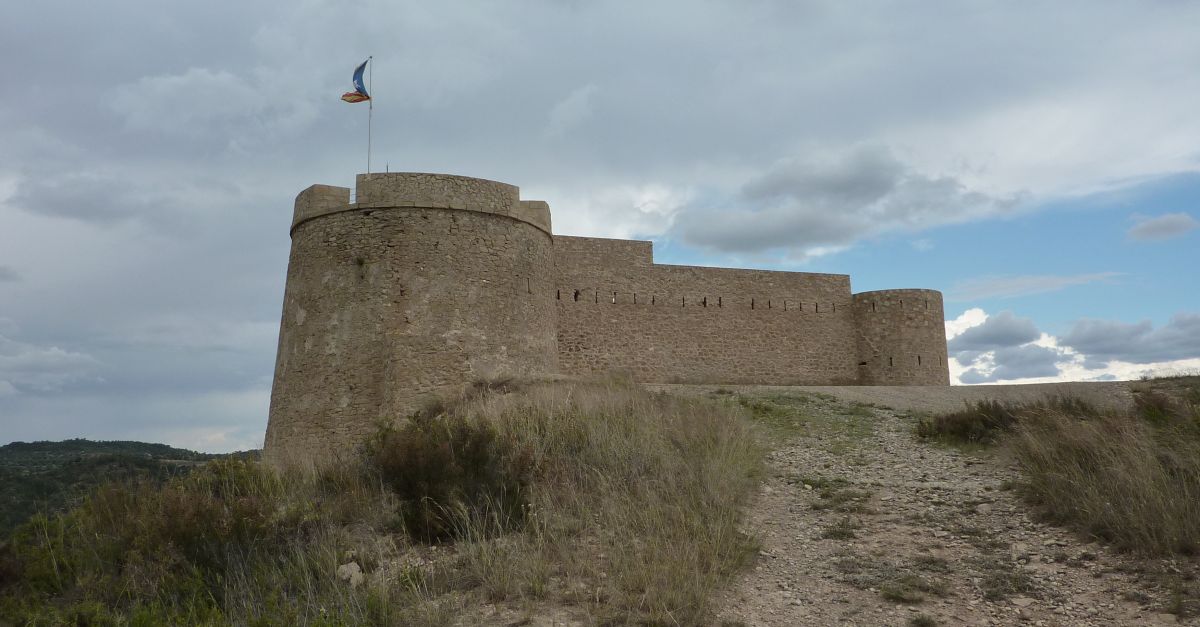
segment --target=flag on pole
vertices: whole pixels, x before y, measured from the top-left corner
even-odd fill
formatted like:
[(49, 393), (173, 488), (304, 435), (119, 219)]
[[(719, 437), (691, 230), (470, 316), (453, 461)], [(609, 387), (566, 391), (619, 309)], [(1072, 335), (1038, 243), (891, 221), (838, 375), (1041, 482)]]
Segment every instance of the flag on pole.
[(353, 75), (353, 84), (356, 91), (348, 92), (342, 95), (341, 99), (349, 103), (357, 103), (371, 100), (364, 83), (363, 78), (364, 71), (370, 59), (368, 59), (356, 68)]

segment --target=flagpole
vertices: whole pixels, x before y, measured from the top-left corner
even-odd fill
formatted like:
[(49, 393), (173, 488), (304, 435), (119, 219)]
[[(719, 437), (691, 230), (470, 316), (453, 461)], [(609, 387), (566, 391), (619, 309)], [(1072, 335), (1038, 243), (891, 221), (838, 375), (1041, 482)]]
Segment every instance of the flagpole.
[[(371, 169), (371, 154), (372, 144), (371, 140), (372, 128), (373, 106), (373, 97), (368, 99), (369, 108), (368, 121), (368, 139), (367, 162), (367, 168), (366, 173), (370, 175)], [(367, 90), (370, 94), (373, 87), (373, 65), (368, 65), (368, 82), (372, 87)], [(372, 60), (374, 56), (368, 56), (368, 62)]]

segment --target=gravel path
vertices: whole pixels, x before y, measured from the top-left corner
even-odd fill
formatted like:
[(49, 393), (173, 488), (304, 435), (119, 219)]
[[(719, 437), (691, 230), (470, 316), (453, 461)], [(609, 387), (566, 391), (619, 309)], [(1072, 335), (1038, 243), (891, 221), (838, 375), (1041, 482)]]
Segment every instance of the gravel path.
[(1115, 381), (1111, 382), (1077, 382), (1009, 385), (941, 386), (758, 386), (736, 385), (721, 386), (682, 384), (647, 384), (648, 388), (680, 394), (705, 394), (720, 388), (753, 395), (811, 393), (830, 395), (845, 401), (879, 405), (899, 410), (938, 413), (952, 412), (979, 401), (992, 400), (1015, 404), (1024, 404), (1060, 397), (1076, 398), (1102, 409), (1126, 410), (1132, 407), (1133, 399), (1131, 391), (1139, 382)]
[(920, 443), (912, 436), (913, 419), (894, 410), (848, 404), (830, 397), (800, 394), (794, 389), (770, 399), (801, 419), (779, 426), (780, 444), (769, 457), (770, 474), (751, 513), (748, 531), (762, 540), (758, 562), (718, 603), (724, 625), (1176, 625), (1178, 617), (1164, 612), (1170, 600), (1143, 567), (1096, 544), (1085, 543), (1064, 530), (1034, 522), (1009, 486), (1017, 471), (993, 453), (974, 455)]

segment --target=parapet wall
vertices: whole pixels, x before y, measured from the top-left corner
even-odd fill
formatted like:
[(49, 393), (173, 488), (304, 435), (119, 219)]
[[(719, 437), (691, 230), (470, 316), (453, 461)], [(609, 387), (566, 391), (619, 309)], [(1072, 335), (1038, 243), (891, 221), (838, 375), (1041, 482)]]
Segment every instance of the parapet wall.
[(631, 372), (637, 381), (674, 383), (855, 384), (857, 378), (849, 277), (845, 275), (780, 272), (652, 264), (651, 242), (555, 236), (559, 364), (566, 374), (582, 374), (617, 369)]

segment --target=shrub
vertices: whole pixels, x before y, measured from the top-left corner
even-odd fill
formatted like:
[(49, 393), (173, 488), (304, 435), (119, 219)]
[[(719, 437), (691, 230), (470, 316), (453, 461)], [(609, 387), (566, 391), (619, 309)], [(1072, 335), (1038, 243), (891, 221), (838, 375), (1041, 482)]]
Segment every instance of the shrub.
[(1018, 410), (1012, 406), (994, 401), (978, 401), (974, 406), (969, 405), (961, 411), (921, 419), (917, 425), (917, 433), (919, 437), (960, 443), (989, 444), (995, 443), (1002, 433), (1011, 430), (1018, 420)]
[(487, 421), (440, 407), (415, 414), (396, 427), (384, 427), (368, 445), (368, 463), (401, 500), (401, 522), (410, 535), (423, 540), (447, 539), (461, 532), (463, 520), (484, 517), (495, 523), (498, 531), (516, 528), (522, 523), (526, 511), (524, 495), (530, 480), (532, 465), (528, 451), (519, 450), (510, 440), (499, 438), (495, 427)]
[(960, 411), (921, 419), (916, 426), (917, 435), (924, 439), (932, 439), (950, 443), (992, 445), (1014, 429), (1024, 416), (1049, 412), (1092, 418), (1102, 415), (1099, 409), (1076, 397), (1057, 396), (1040, 402), (1024, 404), (1008, 404), (993, 400), (980, 401)]
[[(763, 454), (745, 412), (731, 404), (651, 394), (625, 380), (528, 385), (486, 385), (381, 431), (368, 448), (364, 464), (280, 477), (245, 461), (210, 464), (160, 487), (144, 484), (110, 484), (64, 515), (39, 516), (19, 529), (9, 545), (0, 544), (0, 624), (122, 624), (373, 625), (474, 623), (477, 602), (552, 599), (551, 603), (581, 606), (601, 623), (703, 624), (712, 594), (755, 553), (756, 545), (740, 531), (744, 505), (758, 483)], [(368, 577), (356, 589), (336, 576), (337, 567), (354, 559)], [(410, 543), (415, 538), (454, 541), (448, 550)], [(394, 534), (398, 516), (411, 533)]]
[(1173, 424), (1174, 417), (1154, 415), (1159, 427), (1131, 415), (1114, 415), (1085, 420), (1056, 412), (1027, 419), (1016, 432), (1015, 449), (1026, 479), (1025, 494), (1051, 520), (1066, 523), (1132, 551), (1149, 554), (1192, 553), (1200, 548), (1200, 439), (1189, 427)]

